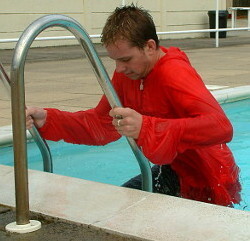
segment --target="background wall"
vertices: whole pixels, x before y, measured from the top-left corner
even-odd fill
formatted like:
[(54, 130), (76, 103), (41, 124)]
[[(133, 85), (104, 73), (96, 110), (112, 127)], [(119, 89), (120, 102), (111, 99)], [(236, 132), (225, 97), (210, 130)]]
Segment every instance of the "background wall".
[[(129, 4), (134, 1), (108, 0), (75, 0), (71, 1), (65, 0), (21, 0), (1, 0), (0, 21), (0, 39), (19, 38), (24, 29), (33, 21), (42, 16), (49, 14), (63, 14), (71, 16), (82, 24), (89, 34), (100, 34), (106, 20), (109, 15), (115, 8), (123, 3)], [(208, 28), (208, 21), (207, 10), (215, 10), (217, 1), (205, 0), (192, 0), (188, 1), (178, 0), (136, 0), (137, 5), (149, 10), (153, 17), (158, 31), (174, 31), (181, 30), (204, 29)], [(76, 44), (76, 40), (59, 40), (55, 41), (35, 41), (32, 46), (50, 46)], [(59, 36), (69, 36), (72, 34), (63, 29), (55, 27), (47, 30), (38, 36), (40, 37)], [(162, 38), (185, 38), (204, 37), (209, 35), (206, 33), (197, 33), (193, 34), (173, 34), (160, 36)], [(0, 43), (0, 49), (15, 48), (15, 43)], [(220, 9), (226, 9), (226, 0), (220, 0)], [(100, 42), (100, 39), (94, 39), (93, 42)]]

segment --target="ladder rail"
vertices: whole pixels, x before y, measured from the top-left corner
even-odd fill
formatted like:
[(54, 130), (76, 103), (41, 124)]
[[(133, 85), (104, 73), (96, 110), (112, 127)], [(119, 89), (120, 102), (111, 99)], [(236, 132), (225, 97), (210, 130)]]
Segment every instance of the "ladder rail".
[[(47, 172), (53, 173), (53, 165), (52, 156), (48, 145), (46, 141), (40, 135), (36, 127), (32, 127), (29, 131), (38, 147), (41, 153), (43, 160), (43, 169), (46, 173)], [(10, 89), (11, 83), (9, 77), (6, 72), (1, 62), (0, 65), (0, 79), (2, 80), (3, 84), (9, 94), (11, 91), (11, 87)]]
[[(11, 75), (11, 85), (12, 113), (14, 154), (15, 170), (16, 196), (16, 224), (27, 224), (29, 219), (28, 175), (27, 168), (27, 150), (25, 130), (25, 100), (24, 77), (24, 70), (25, 60), (27, 56), (27, 52), (35, 38), (44, 30), (52, 26), (62, 27), (70, 31), (77, 39), (82, 48), (84, 49), (99, 83), (111, 106), (111, 107), (122, 106), (120, 101), (111, 83), (108, 75), (87, 33), (79, 23), (70, 17), (62, 15), (47, 15), (35, 21), (24, 31), (16, 46), (12, 62)], [(142, 188), (143, 190), (152, 192), (152, 179), (151, 168), (149, 162), (140, 150), (132, 137), (127, 139), (136, 157), (140, 167), (142, 175)]]

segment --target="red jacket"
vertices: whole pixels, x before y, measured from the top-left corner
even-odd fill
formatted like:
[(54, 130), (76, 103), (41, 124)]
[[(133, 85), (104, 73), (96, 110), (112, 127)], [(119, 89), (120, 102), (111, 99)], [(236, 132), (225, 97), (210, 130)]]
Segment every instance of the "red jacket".
[[(233, 155), (225, 143), (231, 140), (233, 131), (231, 124), (220, 106), (205, 86), (200, 77), (190, 63), (185, 53), (176, 48), (172, 47), (168, 49), (162, 48), (166, 54), (157, 63), (153, 69), (143, 81), (143, 90), (140, 90), (141, 80), (131, 80), (121, 73), (114, 73), (112, 82), (124, 107), (130, 107), (143, 115), (143, 121), (141, 131), (137, 143), (141, 148), (145, 156), (154, 164), (170, 164), (177, 174), (180, 180), (182, 197), (227, 206), (240, 201), (240, 193), (241, 188), (238, 178), (239, 170), (234, 161)], [(46, 123), (40, 130), (42, 136), (47, 139), (57, 141), (62, 139), (67, 142), (91, 145), (103, 145), (120, 138), (112, 124), (112, 119), (109, 115), (110, 107), (104, 95), (98, 105), (94, 109), (72, 113), (49, 108)]]

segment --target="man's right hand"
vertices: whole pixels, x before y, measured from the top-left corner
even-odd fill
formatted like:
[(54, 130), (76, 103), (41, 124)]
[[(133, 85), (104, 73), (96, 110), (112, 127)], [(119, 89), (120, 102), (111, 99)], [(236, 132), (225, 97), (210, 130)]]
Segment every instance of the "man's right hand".
[(27, 107), (26, 110), (26, 127), (27, 129), (31, 129), (34, 125), (38, 128), (40, 128), (45, 124), (47, 115), (47, 111), (42, 108), (38, 107)]

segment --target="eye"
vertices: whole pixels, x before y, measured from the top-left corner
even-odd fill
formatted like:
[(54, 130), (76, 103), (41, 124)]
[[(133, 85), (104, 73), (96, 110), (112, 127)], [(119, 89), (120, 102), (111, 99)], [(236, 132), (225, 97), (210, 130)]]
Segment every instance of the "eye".
[(129, 62), (131, 59), (131, 57), (127, 57), (129, 58), (125, 58), (120, 61), (124, 62)]

